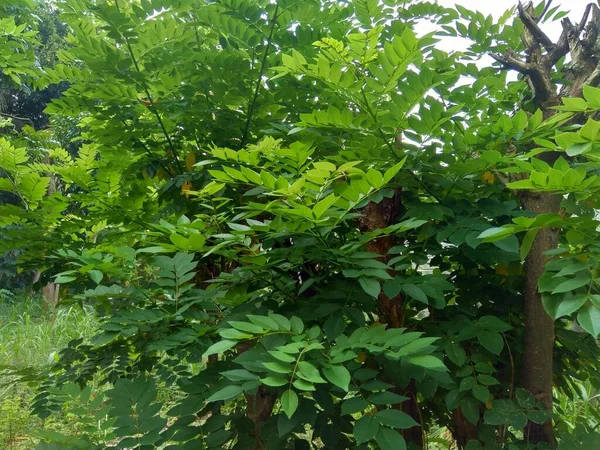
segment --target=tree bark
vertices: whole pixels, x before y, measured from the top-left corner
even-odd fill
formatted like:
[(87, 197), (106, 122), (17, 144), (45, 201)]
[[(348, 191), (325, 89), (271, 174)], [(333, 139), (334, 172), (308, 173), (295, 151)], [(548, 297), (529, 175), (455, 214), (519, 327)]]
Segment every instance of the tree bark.
[[(552, 411), (553, 361), (553, 353), (555, 340), (554, 321), (545, 311), (538, 288), (538, 282), (545, 270), (546, 258), (543, 252), (558, 247), (558, 230), (543, 227), (538, 233), (525, 262), (524, 321), (524, 343), (521, 382), (522, 386), (533, 394), (536, 399), (544, 403), (549, 411)], [(540, 193), (526, 195), (523, 202), (527, 209), (538, 214), (549, 213), (559, 213), (561, 197), (554, 194)], [(541, 425), (530, 421), (526, 429), (526, 435), (531, 443), (547, 442), (554, 449), (556, 445), (551, 420)]]
[[(392, 198), (385, 198), (378, 203), (372, 202), (365, 207), (359, 220), (359, 226), (362, 232), (374, 231), (394, 224), (402, 209), (401, 196), (401, 190), (397, 187)], [(411, 380), (406, 387), (395, 386), (393, 391), (398, 394), (407, 397), (407, 401), (391, 406), (408, 414), (421, 426), (402, 430), (402, 434), (407, 443), (411, 443), (418, 448), (423, 448), (423, 425), (417, 398), (417, 391), (415, 381)], [(399, 328), (405, 326), (405, 306), (404, 297), (400, 295), (390, 298), (382, 291), (379, 295), (377, 300), (379, 320), (390, 328)], [(390, 259), (389, 252), (396, 243), (396, 239), (392, 236), (385, 236), (371, 241), (366, 244), (366, 249), (370, 252), (380, 255), (380, 260), (386, 262)]]
[[(594, 3), (588, 4), (579, 23), (573, 24), (568, 17), (561, 21), (563, 31), (557, 42), (553, 42), (539, 26), (540, 20), (551, 5), (548, 0), (540, 17), (535, 15), (533, 3), (517, 6), (519, 18), (523, 24), (522, 41), (525, 47), (524, 59), (511, 49), (502, 55), (490, 55), (507, 68), (520, 72), (528, 82), (537, 105), (542, 110), (545, 120), (557, 112), (553, 108), (562, 103), (562, 98), (581, 97), (585, 85), (597, 86), (600, 82), (600, 60), (597, 55), (600, 50), (600, 8)], [(524, 338), (523, 361), (521, 372), (521, 385), (527, 389), (552, 412), (553, 351), (555, 339), (553, 320), (546, 314), (538, 288), (538, 282), (545, 269), (545, 252), (558, 247), (558, 230), (545, 228), (539, 231), (525, 262), (524, 319)], [(562, 197), (558, 194), (522, 192), (521, 196), (523, 207), (537, 214), (551, 213), (559, 214)], [(530, 422), (525, 430), (525, 436), (532, 443), (545, 442), (555, 449), (557, 444), (553, 432), (551, 420), (541, 425)], [(571, 61), (564, 71), (565, 82), (559, 92), (553, 78), (553, 69), (559, 60), (570, 53)], [(551, 166), (561, 154), (555, 153), (546, 153), (538, 156)], [(581, 121), (584, 117), (574, 117), (573, 122)]]

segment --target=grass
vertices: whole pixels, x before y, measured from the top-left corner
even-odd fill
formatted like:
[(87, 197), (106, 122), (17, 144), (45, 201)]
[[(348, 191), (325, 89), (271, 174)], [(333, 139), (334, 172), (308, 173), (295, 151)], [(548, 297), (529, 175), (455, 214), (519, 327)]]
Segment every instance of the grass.
[[(89, 337), (95, 330), (95, 320), (91, 310), (83, 310), (74, 306), (59, 307), (55, 310), (48, 306), (40, 297), (19, 294), (0, 296), (0, 373), (2, 368), (21, 369), (42, 369), (54, 362), (58, 351), (67, 345), (70, 340), (82, 337)], [(22, 450), (35, 448), (35, 440), (29, 436), (29, 431), (35, 428), (64, 428), (64, 424), (43, 422), (29, 414), (28, 406), (36, 393), (34, 386), (0, 375), (0, 448), (10, 450)]]

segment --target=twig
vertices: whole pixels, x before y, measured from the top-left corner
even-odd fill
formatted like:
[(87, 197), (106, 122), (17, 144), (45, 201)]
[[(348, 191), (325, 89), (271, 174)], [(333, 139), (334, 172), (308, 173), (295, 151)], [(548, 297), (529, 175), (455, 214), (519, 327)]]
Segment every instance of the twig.
[(508, 49), (504, 55), (492, 53), (490, 53), (490, 56), (497, 61), (502, 63), (509, 68), (514, 70), (522, 74), (529, 75), (533, 70), (533, 65), (529, 64), (518, 59), (518, 56), (513, 52), (515, 51)]
[[(132, 61), (136, 70), (141, 76), (141, 82), (149, 104), (148, 108), (153, 112), (166, 139), (180, 173), (183, 175), (184, 171), (180, 161), (179, 155), (175, 147), (160, 115), (156, 107), (140, 68), (134, 53), (128, 37), (119, 33), (125, 42)], [(115, 7), (119, 10), (118, 0), (115, 0)]]
[(255, 106), (260, 90), (263, 75), (266, 68), (267, 61), (273, 37), (275, 27), (278, 16), (279, 3), (277, 4), (271, 21), (271, 27), (262, 61), (260, 70), (254, 94), (249, 106), (248, 104), (247, 118), (242, 138), (240, 142), (240, 149), (243, 148), (247, 140), (250, 128), (251, 121)]

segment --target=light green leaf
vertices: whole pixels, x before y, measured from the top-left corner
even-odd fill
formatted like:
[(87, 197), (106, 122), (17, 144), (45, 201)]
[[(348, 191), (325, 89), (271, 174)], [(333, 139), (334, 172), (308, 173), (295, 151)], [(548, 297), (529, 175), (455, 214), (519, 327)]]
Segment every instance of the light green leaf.
[(297, 375), (302, 378), (313, 383), (323, 383), (327, 382), (320, 376), (318, 369), (310, 363), (306, 361), (300, 361), (297, 365)]
[(522, 241), (520, 249), (520, 257), (521, 261), (524, 261), (530, 251), (533, 244), (538, 231), (538, 229), (530, 229), (525, 235)]
[(205, 357), (215, 354), (223, 353), (225, 351), (230, 349), (235, 346), (239, 342), (232, 340), (222, 340), (212, 345), (207, 349), (203, 355)]
[(432, 355), (418, 355), (414, 356), (409, 356), (404, 359), (415, 365), (423, 367), (429, 369), (439, 371), (445, 371), (449, 370), (445, 366), (440, 359)]
[(597, 307), (591, 304), (584, 307), (579, 311), (577, 319), (578, 323), (589, 333), (596, 339), (600, 333), (600, 311)]
[(339, 387), (345, 391), (348, 391), (349, 385), (351, 378), (349, 371), (342, 365), (334, 365), (329, 368), (325, 368), (322, 370), (325, 377), (333, 384)]
[(293, 390), (289, 389), (285, 391), (281, 397), (281, 401), (282, 407), (287, 417), (291, 419), (297, 409), (298, 405), (298, 396)]
[(267, 386), (276, 387), (282, 386), (290, 382), (286, 379), (282, 377), (272, 376), (260, 379), (261, 383), (262, 383)]
[(591, 274), (588, 272), (584, 273), (579, 273), (576, 277), (562, 282), (557, 286), (556, 286), (552, 292), (554, 294), (569, 292), (589, 284), (591, 280)]
[(320, 219), (338, 199), (339, 197), (335, 196), (334, 194), (330, 194), (330, 195), (326, 197), (322, 200), (317, 203), (313, 208), (313, 214), (316, 219)]
[(238, 385), (231, 385), (225, 387), (211, 395), (206, 401), (209, 402), (213, 402), (227, 400), (237, 397), (243, 393), (243, 388)]
[(292, 372), (292, 368), (289, 364), (285, 364), (281, 362), (268, 362), (266, 363), (262, 363), (264, 367), (274, 372), (284, 374), (290, 373)]

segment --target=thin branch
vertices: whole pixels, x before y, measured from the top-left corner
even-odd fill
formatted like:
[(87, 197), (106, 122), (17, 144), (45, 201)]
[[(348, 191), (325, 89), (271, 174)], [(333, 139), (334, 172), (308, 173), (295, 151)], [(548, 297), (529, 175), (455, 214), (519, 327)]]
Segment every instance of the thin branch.
[(254, 94), (249, 106), (248, 104), (247, 118), (242, 138), (240, 142), (240, 149), (243, 148), (247, 141), (252, 117), (257, 99), (259, 94), (263, 75), (266, 68), (267, 60), (272, 42), (276, 23), (278, 16), (279, 4), (277, 4), (271, 21), (271, 25), (266, 47), (264, 53), (258, 78)]
[(536, 22), (539, 23), (543, 18), (549, 10), (552, 4), (553, 0), (548, 0), (546, 3), (542, 12), (538, 18), (536, 18)]
[(581, 34), (583, 31), (587, 22), (589, 18), (589, 15), (591, 11), (593, 4), (589, 3), (586, 7), (582, 18), (579, 24), (578, 25), (578, 34)]
[(26, 211), (29, 211), (29, 205), (27, 201), (20, 192), (13, 177), (6, 170), (2, 169), (1, 169), (4, 174), (5, 178), (9, 180), (9, 181), (13, 187), (14, 191), (13, 193), (17, 195), (23, 204)]
[(490, 53), (490, 56), (497, 61), (500, 62), (509, 68), (514, 70), (520, 73), (525, 75), (529, 75), (533, 70), (533, 66), (527, 63), (520, 60), (517, 55), (513, 51), (509, 49), (503, 55), (501, 54)]
[(33, 120), (29, 118), (23, 117), (21, 117), (5, 113), (0, 112), (0, 116), (6, 117), (12, 119), (25, 122), (29, 122), (33, 127), (34, 123)]
[(526, 11), (522, 4), (519, 2), (517, 6), (520, 18), (524, 25), (529, 31), (537, 43), (543, 45), (546, 50), (550, 51), (554, 48), (555, 44), (551, 40), (543, 31), (539, 26), (535, 18), (530, 15), (528, 11)]
[[(160, 127), (167, 141), (180, 173), (183, 175), (184, 171), (180, 161), (179, 155), (175, 147), (160, 115), (156, 107), (146, 83), (134, 53), (128, 37), (121, 34), (122, 39), (124, 40), (133, 63), (136, 70), (141, 76), (142, 84), (145, 93), (149, 104), (148, 108), (153, 112), (157, 119)], [(118, 0), (115, 0), (115, 5), (118, 11), (119, 9)]]

